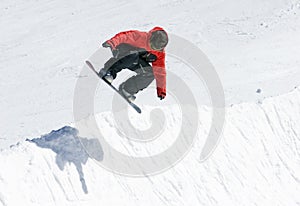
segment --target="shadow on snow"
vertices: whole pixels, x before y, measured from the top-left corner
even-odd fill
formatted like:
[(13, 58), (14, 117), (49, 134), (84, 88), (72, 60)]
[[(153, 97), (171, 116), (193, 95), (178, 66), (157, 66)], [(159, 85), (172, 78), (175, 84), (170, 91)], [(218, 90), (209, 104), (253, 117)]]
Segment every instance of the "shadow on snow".
[(72, 163), (75, 165), (79, 175), (82, 186), (83, 192), (88, 193), (87, 185), (86, 184), (82, 167), (82, 164), (86, 164), (89, 157), (90, 157), (98, 161), (103, 161), (103, 151), (100, 142), (96, 139), (91, 139), (83, 138), (78, 136), (78, 130), (68, 126), (66, 126), (58, 130), (55, 130), (48, 134), (44, 135), (39, 138), (36, 138), (31, 140), (27, 139), (27, 141), (33, 142), (38, 146), (42, 148), (47, 148), (51, 150), (56, 153), (56, 163), (61, 171), (62, 171), (67, 163)]

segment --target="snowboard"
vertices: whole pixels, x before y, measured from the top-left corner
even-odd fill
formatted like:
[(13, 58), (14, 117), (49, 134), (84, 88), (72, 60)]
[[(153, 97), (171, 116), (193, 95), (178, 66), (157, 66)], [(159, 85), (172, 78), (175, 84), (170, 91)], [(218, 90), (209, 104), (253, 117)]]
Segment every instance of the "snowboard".
[(135, 104), (123, 96), (119, 90), (109, 82), (105, 79), (100, 77), (98, 73), (95, 69), (91, 62), (87, 60), (88, 61), (85, 61), (89, 68), (102, 80), (111, 88), (116, 92), (131, 106), (136, 112), (141, 113), (141, 109)]

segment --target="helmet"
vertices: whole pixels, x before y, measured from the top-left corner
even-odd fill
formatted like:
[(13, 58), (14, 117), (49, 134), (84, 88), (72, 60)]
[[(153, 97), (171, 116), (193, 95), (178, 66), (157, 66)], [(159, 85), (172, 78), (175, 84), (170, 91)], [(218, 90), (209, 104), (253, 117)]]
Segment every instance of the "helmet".
[(151, 33), (150, 40), (150, 45), (153, 50), (163, 50), (166, 46), (168, 43), (168, 37), (167, 33), (163, 30), (156, 30)]

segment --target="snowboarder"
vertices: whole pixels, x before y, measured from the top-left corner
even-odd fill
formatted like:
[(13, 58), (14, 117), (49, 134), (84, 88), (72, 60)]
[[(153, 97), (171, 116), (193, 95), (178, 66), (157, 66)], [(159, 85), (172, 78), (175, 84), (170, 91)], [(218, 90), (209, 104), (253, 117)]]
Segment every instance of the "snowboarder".
[(104, 65), (104, 68), (99, 71), (99, 76), (111, 84), (116, 77), (118, 72), (126, 68), (136, 73), (137, 74), (119, 85), (119, 90), (122, 95), (130, 101), (134, 101), (136, 97), (135, 94), (149, 86), (154, 79), (156, 79), (157, 95), (160, 100), (164, 99), (166, 95), (166, 80), (165, 57), (165, 48), (168, 43), (168, 36), (165, 30), (160, 27), (156, 27), (148, 32), (133, 30), (121, 32), (116, 35), (102, 44), (103, 48), (110, 48), (112, 52), (113, 57), (108, 60)]

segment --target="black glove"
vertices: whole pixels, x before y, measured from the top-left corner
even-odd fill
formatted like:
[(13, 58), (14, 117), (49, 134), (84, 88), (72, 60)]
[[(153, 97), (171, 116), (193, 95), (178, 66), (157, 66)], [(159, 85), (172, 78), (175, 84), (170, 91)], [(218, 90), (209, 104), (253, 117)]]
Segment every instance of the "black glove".
[(166, 97), (164, 96), (158, 96), (159, 99), (162, 100)]
[(102, 46), (102, 47), (107, 48), (111, 48), (111, 46), (107, 41), (103, 43)]
[(146, 51), (139, 52), (142, 57), (143, 58), (148, 62), (153, 62), (157, 60), (157, 56), (153, 54), (148, 52), (145, 50)]
[(112, 49), (112, 47), (107, 41), (103, 43), (102, 46), (102, 47), (106, 48), (110, 48), (114, 58), (118, 58), (119, 54), (119, 50), (117, 49)]
[(153, 62), (157, 60), (157, 56), (151, 53), (148, 53), (145, 58), (147, 62)]

